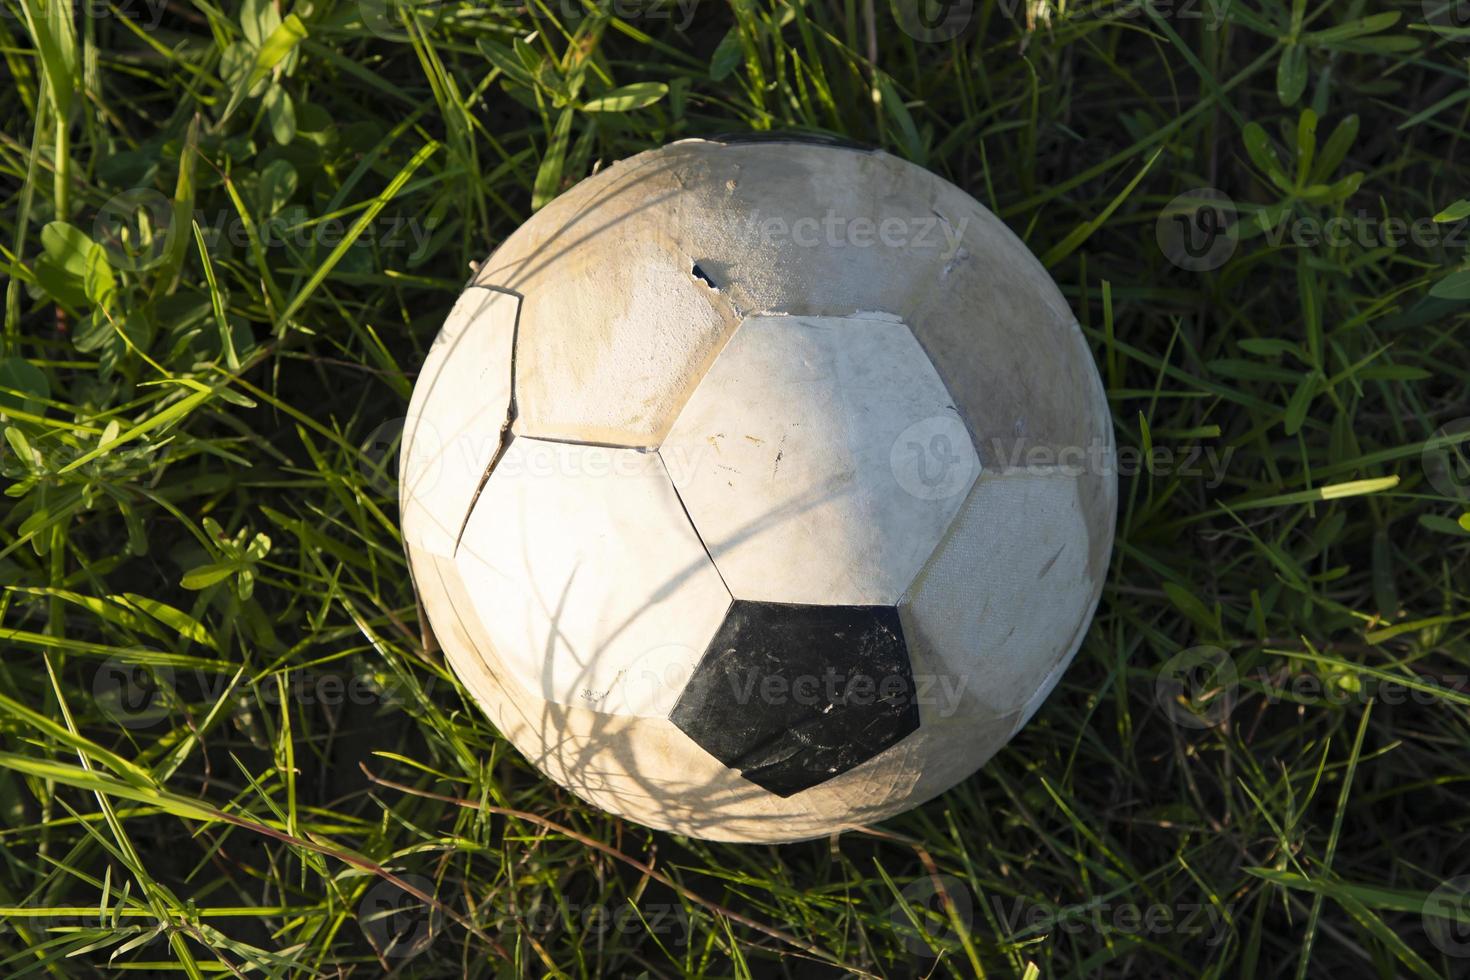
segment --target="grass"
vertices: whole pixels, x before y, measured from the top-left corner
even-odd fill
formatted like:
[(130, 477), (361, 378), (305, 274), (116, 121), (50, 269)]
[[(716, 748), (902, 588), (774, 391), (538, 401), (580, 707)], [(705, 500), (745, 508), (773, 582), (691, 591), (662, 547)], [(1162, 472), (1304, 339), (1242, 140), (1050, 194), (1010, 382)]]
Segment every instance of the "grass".
[[(872, 0), (468, 4), (405, 11), (385, 3), (1, 0), (0, 241), (7, 273), (0, 378), (5, 496), (0, 516), (0, 976), (834, 976), (1465, 977), (1470, 787), (1470, 494), (1453, 439), (1470, 410), (1465, 236), (1470, 37), (1448, 4), (1215, 0), (1168, 4), (984, 1), (956, 6), (962, 33), (918, 41)], [(651, 832), (590, 809), (542, 778), (503, 742), (423, 644), (397, 533), (390, 445), (419, 364), (469, 268), (541, 204), (602, 163), (688, 135), (768, 128), (819, 129), (881, 146), (955, 180), (1005, 219), (1049, 265), (1093, 343), (1125, 454), (1118, 541), (1102, 605), (1077, 661), (1036, 719), (983, 771), (934, 802), (867, 832), (781, 848), (720, 846)], [(1229, 197), (1238, 223), (1221, 262), (1171, 263), (1157, 229), (1218, 214), (1171, 202), (1204, 187)], [(1171, 700), (1168, 679), (1200, 659), (1214, 680)]]

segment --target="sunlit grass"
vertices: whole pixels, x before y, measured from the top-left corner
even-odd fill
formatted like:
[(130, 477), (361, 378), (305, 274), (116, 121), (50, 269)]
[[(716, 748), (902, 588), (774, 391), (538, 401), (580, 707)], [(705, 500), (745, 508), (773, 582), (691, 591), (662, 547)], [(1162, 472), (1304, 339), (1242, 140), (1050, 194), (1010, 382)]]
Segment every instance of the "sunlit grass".
[[(878, 2), (479, 5), (66, 3), (1, 0), (5, 113), (0, 130), (0, 245), (8, 269), (0, 369), (0, 585), (0, 975), (523, 976), (1450, 976), (1470, 971), (1463, 904), (1470, 769), (1470, 473), (1456, 454), (1470, 425), (1465, 152), (1470, 34), (1433, 3), (972, 4), (955, 38)], [(470, 269), (540, 204), (605, 163), (684, 136), (773, 127), (825, 131), (883, 147), (951, 178), (1005, 219), (1050, 266), (1095, 349), (1124, 451), (1118, 542), (1101, 608), (1076, 663), (1036, 719), (980, 774), (933, 802), (868, 833), (782, 848), (721, 846), (654, 833), (590, 809), (543, 778), (499, 737), (423, 640), (397, 532), (392, 447), (418, 365)], [(1181, 263), (1163, 239), (1202, 187), (1218, 190), (1235, 214), (1223, 259)], [(1190, 705), (1159, 693), (1181, 654), (1201, 648), (1230, 675)]]

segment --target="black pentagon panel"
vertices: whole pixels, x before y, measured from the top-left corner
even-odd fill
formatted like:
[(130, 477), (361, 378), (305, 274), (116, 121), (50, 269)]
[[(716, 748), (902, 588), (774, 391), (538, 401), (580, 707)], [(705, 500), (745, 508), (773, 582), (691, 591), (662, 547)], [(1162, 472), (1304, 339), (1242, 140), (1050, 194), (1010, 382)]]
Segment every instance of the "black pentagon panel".
[(702, 748), (764, 789), (784, 797), (815, 786), (868, 760), (918, 728), (919, 716), (909, 658), (897, 610), (888, 606), (809, 605), (736, 600), (671, 712), (670, 719)]

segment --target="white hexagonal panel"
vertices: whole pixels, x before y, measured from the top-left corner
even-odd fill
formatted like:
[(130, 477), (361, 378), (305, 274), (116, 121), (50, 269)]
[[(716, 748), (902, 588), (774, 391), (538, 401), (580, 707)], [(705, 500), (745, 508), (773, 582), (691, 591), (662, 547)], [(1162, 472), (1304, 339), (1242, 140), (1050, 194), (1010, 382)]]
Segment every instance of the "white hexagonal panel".
[(679, 416), (659, 452), (702, 539), (732, 594), (741, 599), (827, 604), (895, 604), (943, 536), (980, 469), (978, 456), (945, 386), (906, 325), (892, 317), (874, 314), (851, 317), (753, 316), (743, 320)]
[(511, 401), (512, 355), (519, 298), (512, 294), (474, 286), (465, 288), (432, 345), (415, 388), (402, 434), (400, 457), (400, 503), (405, 544), (441, 555), (450, 555), (481, 479), (499, 448)]
[(916, 677), (931, 673), (937, 682), (959, 691), (986, 716), (1019, 712), (1018, 723), (1035, 710), (1062, 673), (1056, 668), (1074, 655), (1101, 589), (1089, 571), (1090, 538), (1078, 478), (1063, 472), (1020, 471), (1004, 474), (988, 473), (976, 483), (950, 531), (898, 606)]
[(528, 274), (509, 278), (525, 296), (517, 355), (517, 433), (539, 438), (650, 448), (658, 445), (696, 382), (738, 322), (725, 297), (692, 274), (692, 261), (647, 238), (649, 230), (615, 224), (605, 227), (588, 219), (571, 237), (598, 234), (598, 247), (575, 249), (558, 245), (537, 256)]
[(731, 598), (687, 517), (656, 452), (552, 442), (517, 436), (511, 441), (475, 503), (454, 559), (492, 647), (517, 681), (547, 700), (609, 713), (658, 717), (666, 716), (723, 619)]

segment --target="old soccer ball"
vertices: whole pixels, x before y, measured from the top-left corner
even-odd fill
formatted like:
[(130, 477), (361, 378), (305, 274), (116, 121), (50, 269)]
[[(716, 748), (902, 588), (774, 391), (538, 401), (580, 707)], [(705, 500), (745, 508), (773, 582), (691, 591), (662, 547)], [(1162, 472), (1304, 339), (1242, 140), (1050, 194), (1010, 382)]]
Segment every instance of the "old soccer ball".
[(399, 462), (402, 531), (416, 588), (448, 662), (500, 731), (543, 772), (590, 803), (650, 826), (714, 840), (802, 840), (878, 820), (929, 799), (975, 771), (1029, 719), (1075, 654), (1098, 601), (1112, 543), (1116, 497), (1111, 421), (1103, 388), (1074, 316), (1041, 265), (997, 218), (952, 184), (884, 152), (790, 139), (682, 141), (610, 166), (542, 208), (477, 269), (432, 346), (414, 390)]

